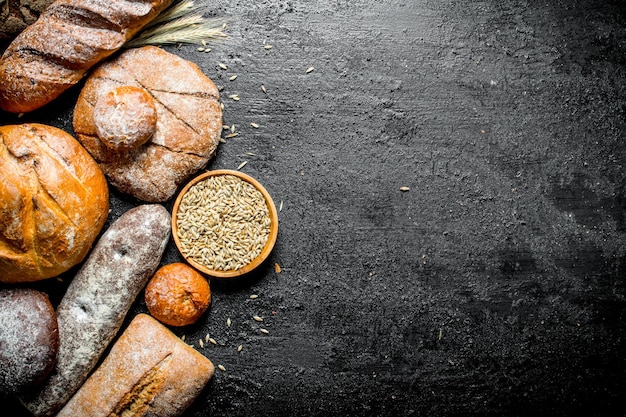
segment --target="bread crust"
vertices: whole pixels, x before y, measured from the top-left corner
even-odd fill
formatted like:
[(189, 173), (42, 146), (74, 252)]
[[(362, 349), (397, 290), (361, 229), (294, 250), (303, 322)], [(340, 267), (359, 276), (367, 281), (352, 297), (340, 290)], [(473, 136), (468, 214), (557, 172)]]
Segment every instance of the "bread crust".
[(10, 283), (29, 282), (50, 278), (67, 271), (84, 259), (105, 223), (108, 215), (109, 203), (108, 185), (102, 171), (90, 155), (71, 135), (55, 127), (34, 123), (0, 126), (0, 218), (0, 282)]
[(0, 289), (0, 364), (0, 395), (13, 394), (19, 394), (41, 382), (50, 373), (56, 360), (59, 343), (58, 324), (54, 309), (45, 293), (30, 288), (12, 288), (8, 289)]
[(35, 391), (21, 397), (23, 403), (35, 417), (50, 416), (64, 405), (85, 380), (96, 364), (102, 354), (119, 330), (129, 309), (158, 266), (170, 236), (171, 225), (169, 213), (162, 205), (139, 205), (126, 212), (107, 229), (99, 240), (88, 258), (73, 278), (56, 310), (59, 327), (60, 343), (57, 363), (50, 377)]
[(145, 299), (146, 305), (151, 315), (164, 324), (172, 326), (186, 326), (194, 323), (202, 316), (209, 306), (211, 298), (210, 286), (207, 279), (189, 265), (182, 263), (173, 263), (161, 267), (150, 280), (145, 290)]
[[(125, 51), (114, 59), (101, 64), (87, 79), (78, 99), (74, 110), (73, 127), (78, 139), (99, 164), (112, 186), (124, 193), (146, 202), (163, 202), (172, 198), (179, 187), (193, 174), (205, 167), (216, 151), (222, 129), (222, 113), (218, 89), (196, 64), (156, 47), (147, 46)], [(125, 85), (141, 87), (153, 97), (157, 113), (157, 127), (151, 139), (142, 146), (124, 153), (113, 151), (102, 142), (98, 136), (94, 120), (94, 108), (97, 102), (112, 89)]]
[(39, 16), (54, 0), (4, 0), (4, 3), (0, 1), (0, 39), (10, 39), (17, 35), (29, 25), (35, 22)]
[(59, 413), (56, 417), (107, 417), (113, 415), (122, 415), (132, 417), (150, 416), (169, 417), (177, 417), (191, 404), (214, 374), (214, 366), (210, 360), (186, 344), (160, 323), (146, 314), (138, 314), (130, 323), (101, 365)]
[(137, 148), (149, 140), (156, 130), (157, 116), (153, 98), (143, 88), (132, 86), (121, 86), (111, 90), (106, 94), (100, 97), (94, 108), (94, 122), (98, 137), (108, 148), (115, 152), (122, 152)]
[(10, 44), (0, 59), (0, 106), (3, 110), (14, 113), (29, 112), (47, 104), (56, 98), (69, 88), (79, 82), (92, 67), (117, 51), (141, 29), (172, 3), (172, 0), (121, 0), (113, 1), (91, 0), (56, 0), (39, 17), (34, 23), (24, 29)]

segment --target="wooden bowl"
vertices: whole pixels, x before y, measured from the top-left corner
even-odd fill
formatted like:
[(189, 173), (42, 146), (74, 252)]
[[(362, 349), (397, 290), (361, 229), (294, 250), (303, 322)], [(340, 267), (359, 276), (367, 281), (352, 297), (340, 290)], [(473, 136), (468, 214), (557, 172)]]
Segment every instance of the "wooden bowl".
[[(179, 251), (185, 260), (192, 266), (198, 270), (210, 276), (218, 278), (231, 278), (240, 276), (249, 273), (264, 262), (271, 252), (276, 242), (278, 231), (278, 214), (274, 203), (271, 197), (265, 188), (256, 180), (250, 176), (239, 171), (222, 169), (224, 170), (218, 170), (208, 171), (195, 177), (185, 185), (179, 193), (174, 203), (172, 211), (172, 234), (175, 243)], [(182, 199), (192, 186), (212, 176), (218, 176), (221, 175), (233, 175), (245, 181), (255, 187), (263, 196), (269, 212), (270, 222), (270, 229), (268, 238), (259, 255), (241, 268), (225, 270), (211, 268), (198, 262), (193, 258), (185, 256), (182, 250), (181, 242), (178, 234), (179, 230), (177, 216), (179, 211), (179, 207)]]

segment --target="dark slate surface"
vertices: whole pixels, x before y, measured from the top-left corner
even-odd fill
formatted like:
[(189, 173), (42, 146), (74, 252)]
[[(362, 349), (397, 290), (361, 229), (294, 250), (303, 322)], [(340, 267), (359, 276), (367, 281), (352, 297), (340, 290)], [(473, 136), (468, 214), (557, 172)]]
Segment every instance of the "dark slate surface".
[[(246, 160), (244, 171), (262, 181), (281, 209), (279, 241), (267, 264), (256, 274), (235, 282), (212, 281), (213, 307), (195, 326), (173, 330), (223, 367), (184, 416), (384, 415), (569, 416), (622, 416), (625, 409), (626, 251), (625, 194), (626, 72), (626, 7), (623, 1), (446, 0), (264, 1), (223, 1), (205, 2), (207, 14), (228, 19), (229, 40), (212, 45), (211, 53), (199, 53), (194, 45), (166, 48), (200, 65), (222, 90), (225, 123), (235, 124), (240, 135), (221, 145), (209, 168), (236, 168)], [(71, 131), (71, 114), (77, 88), (51, 106), (18, 119), (0, 113), (2, 123), (37, 120)], [(138, 202), (113, 192), (111, 220)], [(62, 295), (63, 284), (53, 281), (40, 284), (55, 299)], [(166, 263), (181, 260), (172, 244), (162, 260)], [(197, 341), (208, 333), (219, 343), (199, 348)], [(140, 298), (132, 312), (146, 311)], [(261, 324), (252, 320), (253, 314), (266, 318)], [(240, 102), (226, 98), (238, 93)]]

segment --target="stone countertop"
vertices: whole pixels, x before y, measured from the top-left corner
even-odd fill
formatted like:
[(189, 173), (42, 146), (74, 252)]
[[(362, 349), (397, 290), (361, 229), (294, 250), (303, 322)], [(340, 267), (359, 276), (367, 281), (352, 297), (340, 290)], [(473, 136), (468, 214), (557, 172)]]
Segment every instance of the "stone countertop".
[[(229, 39), (210, 44), (210, 53), (189, 45), (165, 47), (198, 65), (221, 88), (225, 125), (235, 125), (238, 136), (226, 139), (207, 168), (239, 168), (259, 180), (281, 208), (278, 242), (266, 265), (250, 276), (234, 281), (211, 281), (212, 307), (196, 325), (173, 330), (226, 371), (220, 369), (184, 417), (213, 415), (246, 416), (440, 415), (517, 416), (622, 415), (624, 408), (626, 304), (626, 197), (624, 164), (626, 160), (626, 7), (619, 1), (528, 2), (508, 0), (479, 2), (372, 0), (315, 2), (271, 0), (250, 2), (226, 1), (199, 2), (210, 15), (226, 19)], [(36, 120), (72, 131), (71, 115), (76, 88), (63, 95), (56, 104), (19, 118), (0, 113), (1, 123)], [(111, 220), (138, 203), (112, 190)], [(161, 262), (168, 263), (181, 260), (172, 242)], [(54, 296), (61, 293), (63, 284), (56, 281), (42, 284)], [(208, 333), (217, 343), (198, 346)], [(140, 298), (132, 313), (147, 310)]]

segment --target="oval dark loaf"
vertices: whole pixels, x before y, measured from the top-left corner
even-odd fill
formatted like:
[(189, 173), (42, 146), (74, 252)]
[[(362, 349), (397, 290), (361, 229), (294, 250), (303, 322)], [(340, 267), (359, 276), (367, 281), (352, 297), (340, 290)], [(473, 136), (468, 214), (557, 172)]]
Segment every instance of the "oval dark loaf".
[(33, 289), (23, 288), (0, 289), (0, 396), (7, 394), (19, 394), (39, 383), (48, 375), (56, 361), (59, 343), (58, 325), (54, 309), (45, 293)]
[(118, 50), (147, 24), (172, 3), (172, 0), (119, 0), (113, 1), (91, 0), (56, 0), (46, 10), (35, 23), (29, 26), (14, 39), (0, 59), (0, 108), (13, 113), (29, 112), (47, 104), (82, 79), (88, 70)]
[(56, 311), (59, 328), (60, 342), (58, 358), (52, 374), (39, 389), (19, 398), (35, 417), (50, 416), (61, 408), (86, 379), (95, 366), (103, 352), (119, 330), (130, 307), (157, 268), (170, 236), (171, 224), (169, 212), (162, 205), (141, 205), (127, 211), (112, 224), (101, 237), (87, 259), (70, 284)]
[(9, 39), (14, 37), (28, 26), (36, 21), (39, 16), (54, 0), (8, 0), (3, 3), (0, 0), (0, 39)]

